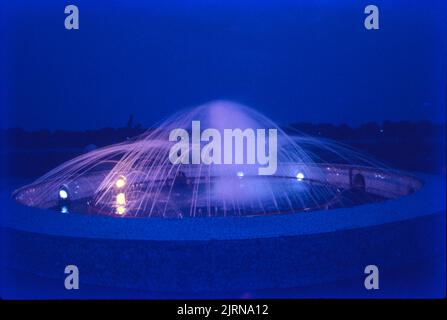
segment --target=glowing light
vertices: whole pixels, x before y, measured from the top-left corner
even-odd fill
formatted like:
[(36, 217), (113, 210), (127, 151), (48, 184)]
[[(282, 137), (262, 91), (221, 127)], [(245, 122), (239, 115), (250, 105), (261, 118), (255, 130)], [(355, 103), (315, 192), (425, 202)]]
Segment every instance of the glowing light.
[(63, 188), (59, 190), (59, 195), (60, 199), (65, 200), (68, 198), (68, 192)]
[(68, 213), (68, 208), (66, 206), (62, 206), (61, 209), (61, 213)]
[(117, 188), (121, 188), (125, 186), (126, 182), (126, 178), (124, 176), (120, 176), (117, 180), (115, 184)]
[(116, 203), (119, 205), (125, 205), (126, 201), (126, 198), (124, 193), (119, 193), (118, 195), (117, 193), (116, 199)]
[(302, 181), (304, 178), (304, 174), (300, 172), (296, 175), (296, 178), (299, 180), (297, 181)]
[(240, 177), (244, 177), (244, 173), (242, 171), (238, 171), (240, 172), (237, 172), (237, 176)]
[(118, 206), (116, 209), (116, 213), (120, 215), (124, 214), (126, 210), (125, 207), (121, 206)]

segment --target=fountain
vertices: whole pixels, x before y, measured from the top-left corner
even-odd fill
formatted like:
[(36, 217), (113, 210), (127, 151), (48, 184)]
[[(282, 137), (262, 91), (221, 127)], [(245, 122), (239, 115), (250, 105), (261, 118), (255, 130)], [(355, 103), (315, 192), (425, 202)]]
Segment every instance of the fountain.
[[(226, 101), (215, 101), (190, 110), (179, 112), (156, 127), (130, 141), (110, 146), (89, 152), (63, 164), (31, 184), (17, 191), (14, 196), (20, 203), (41, 208), (51, 208), (58, 211), (126, 217), (157, 217), (170, 218), (236, 216), (250, 216), (308, 211), (386, 200), (385, 195), (368, 192), (364, 189), (332, 184), (329, 173), (333, 166), (325, 166), (321, 155), (349, 164), (368, 166), (383, 176), (394, 173), (384, 166), (348, 149), (334, 143), (300, 135), (294, 137), (290, 136), (270, 119), (247, 107)], [(179, 137), (186, 139), (178, 148)], [(262, 171), (270, 174), (260, 175)]]
[[(419, 264), (426, 274), (442, 275), (429, 262), (446, 256), (439, 244), (445, 242), (445, 204), (432, 200), (444, 198), (445, 182), (436, 176), (410, 174), (393, 170), (341, 144), (297, 133), (289, 134), (269, 119), (250, 108), (226, 101), (215, 101), (192, 109), (180, 112), (134, 139), (88, 152), (61, 165), (35, 181), (15, 191), (1, 222), (10, 245), (4, 254), (9, 267), (59, 279), (66, 265), (77, 265), (81, 275), (81, 285), (92, 284), (110, 287), (141, 289), (154, 293), (157, 298), (164, 292), (169, 296), (190, 298), (192, 293), (203, 293), (205, 297), (217, 297), (212, 292), (253, 293), (260, 289), (302, 287), (339, 281), (340, 289), (345, 284), (344, 280), (362, 278), (365, 266), (371, 263), (380, 266), (381, 272), (406, 269), (410, 265)], [(232, 130), (241, 140), (219, 153), (217, 146), (225, 144), (225, 130)], [(200, 122), (200, 134), (194, 133), (194, 125)], [(319, 297), (332, 297), (323, 288)], [(276, 135), (276, 146), (270, 138)], [(379, 290), (385, 297), (390, 292)], [(260, 174), (267, 167), (267, 175)]]

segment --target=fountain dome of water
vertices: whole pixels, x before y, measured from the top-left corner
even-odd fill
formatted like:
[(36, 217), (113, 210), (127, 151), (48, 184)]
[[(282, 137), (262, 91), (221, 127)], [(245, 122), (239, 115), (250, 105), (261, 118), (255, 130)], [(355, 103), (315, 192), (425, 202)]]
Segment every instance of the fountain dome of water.
[[(333, 183), (341, 175), (346, 177), (347, 171), (337, 167), (324, 165), (325, 160), (323, 156), (329, 154), (331, 160), (350, 162), (358, 161), (373, 167), (384, 175), (390, 172), (355, 152), (330, 142), (301, 135), (289, 135), (270, 119), (250, 108), (227, 101), (214, 101), (195, 108), (179, 112), (143, 134), (131, 140), (91, 151), (61, 165), (29, 185), (17, 191), (14, 196), (20, 202), (30, 206), (55, 209), (59, 211), (106, 215), (122, 217), (157, 217), (170, 218), (263, 215), (307, 211), (374, 201), (383, 200), (383, 196), (372, 195), (358, 187), (353, 191), (352, 185)], [(248, 138), (241, 140), (242, 161), (224, 161), (225, 155), (221, 155), (219, 163), (204, 163), (200, 157), (209, 141), (194, 140), (194, 136), (186, 143), (188, 153), (180, 153), (178, 163), (173, 163), (170, 156), (172, 148), (178, 141), (169, 138), (174, 129), (193, 134), (195, 124), (199, 124), (202, 132), (210, 128), (224, 138), (226, 130), (251, 130), (255, 134), (267, 130), (274, 130), (277, 144), (274, 151), (269, 139), (259, 141), (250, 147)], [(259, 175), (259, 169), (266, 165), (258, 162), (247, 163), (251, 152), (257, 153), (261, 147), (266, 154), (275, 152), (275, 172), (270, 175)], [(232, 160), (236, 159), (236, 146), (231, 145)], [(226, 152), (224, 139), (216, 143)], [(352, 170), (348, 178), (352, 180)]]

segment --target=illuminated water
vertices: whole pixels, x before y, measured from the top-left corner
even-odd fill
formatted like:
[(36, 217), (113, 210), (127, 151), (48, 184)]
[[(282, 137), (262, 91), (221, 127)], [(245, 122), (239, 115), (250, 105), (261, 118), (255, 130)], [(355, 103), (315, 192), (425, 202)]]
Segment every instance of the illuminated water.
[[(266, 117), (247, 107), (226, 101), (215, 101), (196, 108), (178, 113), (132, 141), (110, 146), (87, 153), (63, 164), (28, 186), (20, 190), (15, 196), (18, 201), (30, 206), (53, 209), (65, 213), (73, 212), (124, 217), (158, 217), (171, 218), (262, 215), (307, 211), (354, 205), (383, 199), (368, 194), (361, 189), (354, 191), (325, 183), (325, 168), (315, 164), (325, 162), (321, 155), (325, 154), (348, 163), (377, 165), (360, 154), (331, 142), (300, 135), (292, 139), (277, 125)], [(174, 143), (169, 141), (169, 132), (179, 128), (191, 133), (193, 121), (200, 121), (201, 130), (214, 129), (221, 133), (226, 129), (254, 129), (275, 129), (277, 133), (277, 170), (274, 175), (260, 176), (258, 169), (264, 165), (258, 163), (252, 164), (172, 164), (168, 155)], [(270, 140), (266, 139), (264, 149), (271, 152)], [(198, 147), (190, 142), (190, 151)], [(244, 155), (248, 148), (246, 143), (243, 147)]]

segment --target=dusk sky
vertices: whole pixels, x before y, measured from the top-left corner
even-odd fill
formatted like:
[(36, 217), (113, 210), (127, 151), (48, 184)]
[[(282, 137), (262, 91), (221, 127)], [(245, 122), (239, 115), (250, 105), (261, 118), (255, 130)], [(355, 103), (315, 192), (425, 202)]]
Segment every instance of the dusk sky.
[[(171, 1), (167, 4), (161, 1), (58, 1), (54, 0), (32, 1), (0, 1), (0, 98), (1, 114), (0, 127), (21, 127), (32, 130), (45, 128), (78, 130), (125, 126), (130, 113), (145, 127), (164, 119), (175, 111), (217, 99), (226, 99), (245, 104), (265, 114), (280, 124), (295, 122), (318, 122), (358, 124), (370, 121), (423, 120), (445, 122), (447, 35), (447, 6), (445, 0), (433, 1), (434, 5), (426, 6), (424, 1), (257, 1)], [(380, 8), (380, 30), (365, 30), (363, 8), (371, 2)], [(64, 7), (68, 4), (78, 5), (80, 12), (80, 30), (64, 29)]]

